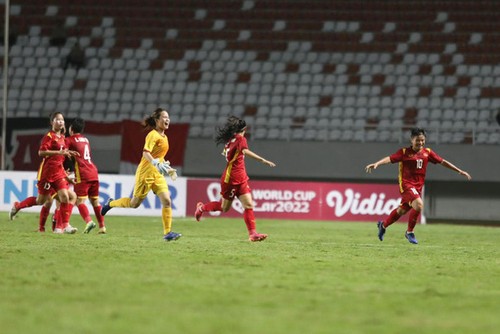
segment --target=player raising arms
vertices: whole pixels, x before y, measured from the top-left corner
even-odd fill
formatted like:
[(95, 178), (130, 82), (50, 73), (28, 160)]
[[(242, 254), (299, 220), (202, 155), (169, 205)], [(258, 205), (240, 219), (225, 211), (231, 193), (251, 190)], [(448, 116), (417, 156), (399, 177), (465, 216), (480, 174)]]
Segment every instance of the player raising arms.
[(244, 136), (247, 129), (246, 122), (234, 116), (230, 116), (223, 127), (218, 129), (215, 141), (218, 144), (225, 144), (223, 155), (225, 156), (227, 163), (221, 178), (221, 190), (222, 200), (211, 202), (204, 204), (200, 202), (196, 205), (195, 217), (198, 222), (201, 218), (203, 212), (211, 211), (218, 211), (227, 212), (231, 207), (233, 201), (237, 196), (244, 208), (244, 219), (249, 235), (249, 240), (253, 242), (261, 241), (267, 238), (267, 234), (260, 234), (256, 232), (256, 225), (253, 208), (253, 202), (250, 188), (248, 182), (249, 178), (246, 172), (244, 157), (247, 156), (257, 160), (271, 167), (275, 167), (275, 163), (267, 160), (249, 150), (246, 138)]
[(170, 167), (169, 163), (163, 160), (169, 149), (169, 142), (166, 133), (170, 123), (169, 113), (164, 109), (158, 107), (151, 115), (144, 120), (143, 125), (145, 128), (150, 130), (146, 137), (141, 160), (135, 174), (135, 184), (132, 198), (109, 199), (102, 208), (101, 213), (104, 216), (112, 207), (135, 208), (139, 207), (151, 189), (158, 196), (162, 204), (162, 219), (165, 241), (170, 241), (179, 239), (182, 235), (178, 233), (171, 231), (172, 221), (172, 213), (170, 193), (164, 176), (169, 175), (174, 181), (177, 177), (176, 170)]
[(73, 157), (75, 178), (74, 190), (77, 196), (76, 204), (80, 214), (86, 223), (84, 233), (88, 233), (97, 226), (90, 217), (89, 211), (85, 203), (88, 197), (91, 203), (99, 225), (99, 234), (106, 234), (106, 228), (104, 222), (104, 218), (101, 214), (101, 207), (99, 203), (99, 181), (97, 168), (91, 158), (91, 152), (89, 140), (82, 135), (85, 125), (85, 121), (81, 118), (75, 118), (69, 126), (69, 132), (70, 136), (66, 138), (67, 144), (69, 149), (77, 152), (80, 154)]
[(423, 209), (424, 205), (422, 197), (422, 189), (424, 185), (426, 170), (428, 162), (440, 164), (445, 167), (455, 171), (470, 180), (471, 176), (467, 173), (441, 157), (429, 148), (424, 148), (426, 137), (426, 130), (419, 128), (415, 128), (411, 130), (411, 147), (402, 148), (395, 153), (365, 167), (365, 171), (368, 173), (382, 165), (399, 162), (399, 189), (402, 196), (401, 203), (398, 208), (394, 209), (386, 219), (378, 222), (378, 237), (382, 242), (387, 227), (394, 223), (403, 215), (409, 211), (408, 227), (405, 236), (408, 241), (413, 244), (418, 243), (414, 233), (414, 229), (420, 214)]

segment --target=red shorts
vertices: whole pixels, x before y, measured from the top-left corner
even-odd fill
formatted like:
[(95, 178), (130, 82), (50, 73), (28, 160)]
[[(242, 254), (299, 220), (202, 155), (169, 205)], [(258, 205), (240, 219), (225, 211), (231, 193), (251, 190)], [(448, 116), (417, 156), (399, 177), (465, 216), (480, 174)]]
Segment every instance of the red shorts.
[(75, 184), (74, 186), (74, 190), (78, 197), (86, 197), (95, 198), (99, 197), (99, 182), (100, 181), (97, 180), (93, 181), (84, 181), (80, 183)]
[(222, 182), (221, 185), (221, 194), (224, 199), (229, 200), (234, 200), (234, 198), (251, 192), (248, 182), (246, 182), (239, 184), (233, 185)]
[(411, 209), (411, 203), (416, 199), (421, 197), (420, 192), (415, 188), (408, 188), (402, 193), (402, 197), (400, 206), (404, 209), (408, 210)]
[(53, 182), (50, 182), (40, 181), (37, 183), (38, 193), (42, 195), (49, 195), (53, 196), (58, 191), (61, 189), (69, 189), (69, 185), (68, 181), (64, 178), (57, 180)]

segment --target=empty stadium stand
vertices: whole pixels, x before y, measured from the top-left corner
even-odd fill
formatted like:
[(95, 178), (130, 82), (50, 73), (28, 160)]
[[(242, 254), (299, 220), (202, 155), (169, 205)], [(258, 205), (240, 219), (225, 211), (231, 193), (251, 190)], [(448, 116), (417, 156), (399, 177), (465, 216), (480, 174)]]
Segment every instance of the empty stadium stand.
[[(105, 121), (120, 119), (140, 119), (159, 105), (168, 107), (174, 122), (189, 122), (191, 137), (213, 137), (214, 125), (230, 114), (245, 117), (251, 127), (252, 139), (327, 141), (405, 141), (408, 127), (421, 126), (430, 130), (429, 140), (440, 143), (500, 144), (500, 132), (495, 117), (500, 109), (500, 1), (376, 1), (346, 0), (311, 1), (143, 0), (85, 0), (65, 1), (18, 0), (11, 2), (11, 26), (18, 34), (17, 42), (10, 48), (8, 117), (42, 117), (56, 109), (73, 116)], [(84, 69), (63, 68), (64, 59), (75, 40), (86, 50), (86, 65)], [(63, 47), (49, 46), (51, 29), (61, 20), (66, 24), (68, 39)]]

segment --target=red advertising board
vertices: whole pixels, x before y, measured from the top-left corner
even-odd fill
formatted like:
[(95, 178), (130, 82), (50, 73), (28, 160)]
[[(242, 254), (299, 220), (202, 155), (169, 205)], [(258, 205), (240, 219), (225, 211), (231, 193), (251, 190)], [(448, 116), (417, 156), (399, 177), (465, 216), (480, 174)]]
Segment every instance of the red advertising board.
[[(399, 205), (400, 197), (397, 185), (342, 183), (312, 182), (258, 181), (251, 181), (252, 195), (254, 202), (254, 210), (258, 218), (339, 221), (375, 221), (388, 214)], [(187, 208), (192, 208), (194, 214), (194, 209), (197, 202), (215, 201), (220, 200), (220, 185), (218, 179), (189, 179), (187, 189)], [(223, 215), (229, 217), (240, 217), (244, 210), (238, 200), (234, 200), (232, 209)], [(211, 213), (215, 216), (221, 213)]]

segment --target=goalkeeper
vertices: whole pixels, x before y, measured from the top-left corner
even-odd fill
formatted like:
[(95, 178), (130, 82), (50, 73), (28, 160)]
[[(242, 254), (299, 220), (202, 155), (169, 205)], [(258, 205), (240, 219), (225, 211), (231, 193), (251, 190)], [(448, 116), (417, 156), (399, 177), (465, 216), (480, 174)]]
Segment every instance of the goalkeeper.
[(171, 200), (169, 191), (165, 176), (169, 176), (174, 181), (177, 177), (176, 170), (171, 168), (168, 161), (164, 161), (164, 157), (167, 153), (169, 148), (169, 143), (167, 135), (165, 133), (169, 126), (170, 122), (169, 114), (165, 109), (157, 108), (151, 115), (144, 120), (143, 125), (145, 129), (150, 130), (146, 137), (142, 157), (135, 174), (135, 184), (132, 198), (109, 199), (102, 208), (101, 213), (104, 216), (110, 209), (115, 207), (130, 208), (135, 208), (139, 207), (151, 189), (158, 196), (162, 204), (162, 219), (164, 236), (164, 240), (170, 241), (179, 239), (182, 235), (171, 230), (172, 224), (172, 215)]

